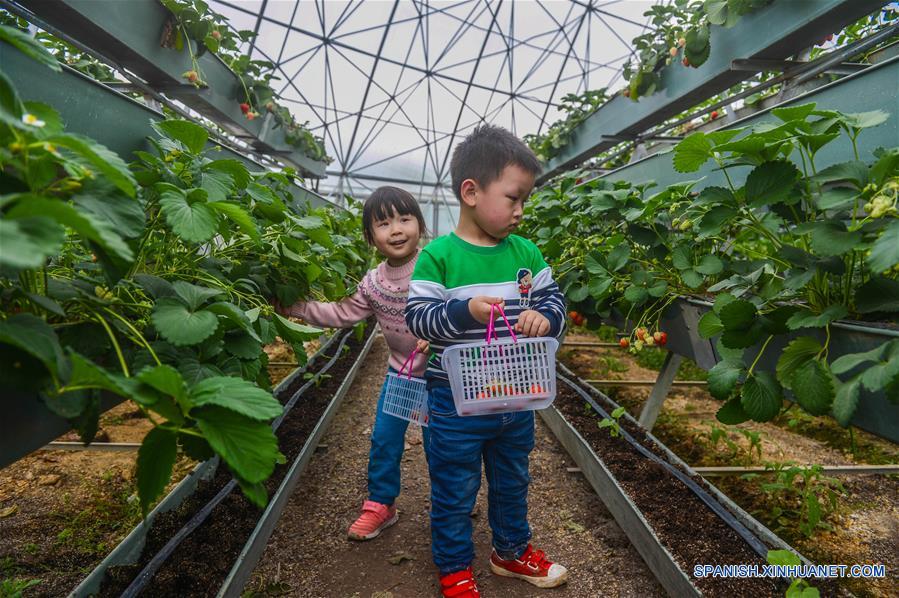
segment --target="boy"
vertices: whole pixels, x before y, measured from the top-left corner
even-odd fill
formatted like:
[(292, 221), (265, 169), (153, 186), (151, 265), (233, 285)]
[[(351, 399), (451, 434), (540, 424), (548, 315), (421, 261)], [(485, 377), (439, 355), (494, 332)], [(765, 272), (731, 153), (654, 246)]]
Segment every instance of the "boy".
[[(503, 128), (486, 125), (477, 128), (455, 148), (451, 164), (452, 187), (460, 203), (460, 219), (454, 233), (435, 240), (423, 249), (412, 276), (406, 310), (407, 326), (416, 337), (430, 341), (434, 356), (425, 372), (429, 390), (432, 553), (439, 570), (443, 597), (472, 598), (480, 595), (472, 575), (474, 552), (469, 514), (474, 506), (481, 479), (482, 457), (488, 482), (488, 516), (493, 535), (492, 571), (499, 575), (523, 579), (539, 587), (554, 587), (566, 581), (567, 569), (546, 559), (544, 553), (529, 545), (531, 535), (527, 520), (528, 456), (534, 445), (534, 411), (463, 417), (457, 416), (447, 376), (441, 364), (442, 351), (449, 345), (484, 339), (492, 304), (501, 305), (516, 333), (528, 336), (559, 336), (563, 330), (565, 309), (562, 295), (536, 245), (511, 233), (522, 219), (523, 207), (541, 167), (531, 149)], [(500, 318), (496, 327), (499, 337), (510, 336)]]

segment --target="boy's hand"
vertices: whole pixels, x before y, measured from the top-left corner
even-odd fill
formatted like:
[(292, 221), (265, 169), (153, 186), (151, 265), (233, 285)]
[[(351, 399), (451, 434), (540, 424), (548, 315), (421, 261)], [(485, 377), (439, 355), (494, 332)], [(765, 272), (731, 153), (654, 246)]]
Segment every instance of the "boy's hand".
[[(479, 323), (486, 324), (489, 322), (491, 309), (491, 305), (499, 305), (501, 308), (504, 307), (504, 301), (501, 297), (477, 296), (470, 299), (468, 306), (471, 314)], [(494, 309), (494, 316), (498, 318), (498, 314)]]
[(430, 349), (428, 341), (419, 339), (416, 342), (416, 348), (420, 353), (425, 354), (429, 353)]
[(545, 316), (534, 310), (526, 310), (521, 313), (517, 322), (514, 327), (515, 331), (529, 337), (539, 337), (546, 336), (550, 330), (550, 322)]

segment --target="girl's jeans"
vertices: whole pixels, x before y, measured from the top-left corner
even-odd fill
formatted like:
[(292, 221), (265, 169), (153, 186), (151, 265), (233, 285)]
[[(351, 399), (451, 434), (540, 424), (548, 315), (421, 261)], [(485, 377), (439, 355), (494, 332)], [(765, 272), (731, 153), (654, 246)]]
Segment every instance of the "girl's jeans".
[(450, 387), (434, 387), (429, 390), (430, 432), (428, 441), (429, 467), (431, 482), (431, 524), (433, 560), (443, 575), (467, 568), (475, 558), (470, 515), (475, 503), (481, 480), (481, 462), (483, 458), (488, 486), (488, 516), (493, 535), (493, 546), (502, 558), (517, 558), (526, 550), (531, 534), (527, 519), (527, 496), (530, 479), (528, 468), (529, 453), (534, 447), (534, 411), (462, 417), (457, 416)]
[[(400, 492), (401, 484), (401, 463), (405, 442), (405, 435), (409, 422), (403, 419), (384, 413), (382, 409), (387, 381), (386, 376), (378, 402), (375, 422), (371, 437), (371, 446), (368, 467), (368, 484), (369, 500), (392, 506)], [(422, 427), (424, 449), (427, 457), (429, 432), (427, 427)], [(394, 368), (389, 368), (389, 372), (395, 372)]]

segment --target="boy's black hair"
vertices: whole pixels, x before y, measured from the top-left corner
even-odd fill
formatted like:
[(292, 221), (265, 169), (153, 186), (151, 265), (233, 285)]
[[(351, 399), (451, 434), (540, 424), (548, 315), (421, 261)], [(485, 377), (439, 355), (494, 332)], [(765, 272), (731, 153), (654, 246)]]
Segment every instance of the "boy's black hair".
[(467, 179), (473, 179), (481, 188), (485, 188), (491, 183), (499, 178), (504, 168), (510, 165), (515, 165), (536, 176), (541, 173), (542, 167), (534, 152), (522, 141), (509, 131), (501, 127), (485, 124), (474, 129), (454, 150), (450, 168), (454, 194), (461, 201), (461, 183)]
[(377, 221), (390, 218), (395, 212), (400, 215), (412, 215), (418, 220), (421, 236), (425, 236), (427, 231), (423, 215), (420, 209), (419, 204), (410, 193), (400, 188), (389, 186), (381, 186), (374, 191), (364, 203), (362, 216), (364, 235), (366, 240), (370, 245), (374, 245), (373, 224)]

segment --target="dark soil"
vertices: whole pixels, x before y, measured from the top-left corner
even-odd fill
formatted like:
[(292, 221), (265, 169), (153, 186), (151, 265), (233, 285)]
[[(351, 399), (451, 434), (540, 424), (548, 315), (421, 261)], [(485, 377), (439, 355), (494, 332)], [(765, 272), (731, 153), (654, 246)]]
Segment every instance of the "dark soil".
[[(738, 534), (719, 518), (690, 490), (658, 464), (648, 460), (633, 449), (624, 439), (612, 437), (607, 429), (600, 429), (595, 412), (586, 410), (584, 399), (564, 383), (560, 383), (557, 397), (554, 405), (587, 441), (595, 453), (599, 456), (643, 514), (662, 543), (703, 594), (709, 596), (782, 596), (784, 591), (773, 579), (706, 578), (698, 579), (692, 578), (693, 567), (697, 564), (755, 564), (760, 567), (766, 564), (742, 539)], [(622, 418), (621, 425), (646, 446), (659, 452), (639, 429)]]
[[(183, 541), (144, 589), (144, 596), (214, 596), (224, 581), (262, 514), (262, 510), (251, 504), (237, 488), (216, 507), (204, 523)], [(270, 496), (275, 492), (353, 364), (366, 339), (359, 342), (351, 332), (346, 344), (349, 349), (328, 370), (326, 379), (317, 387), (311, 386), (294, 406), (277, 431), (279, 446), (287, 462), (278, 466), (265, 484)], [(196, 492), (177, 508), (158, 517), (148, 535), (146, 547), (138, 564), (109, 568), (100, 596), (118, 596), (153, 557), (184, 524), (231, 480), (231, 473), (222, 465), (211, 480), (200, 483)], [(295, 391), (306, 382), (301, 375), (276, 397), (283, 403), (287, 402)], [(326, 363), (338, 346), (336, 341), (318, 363), (313, 364), (309, 371), (315, 371)]]

